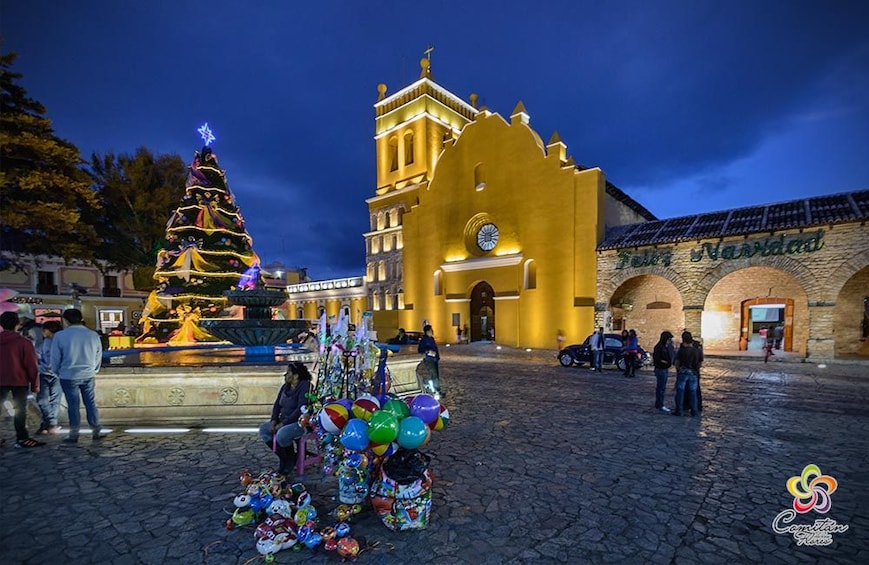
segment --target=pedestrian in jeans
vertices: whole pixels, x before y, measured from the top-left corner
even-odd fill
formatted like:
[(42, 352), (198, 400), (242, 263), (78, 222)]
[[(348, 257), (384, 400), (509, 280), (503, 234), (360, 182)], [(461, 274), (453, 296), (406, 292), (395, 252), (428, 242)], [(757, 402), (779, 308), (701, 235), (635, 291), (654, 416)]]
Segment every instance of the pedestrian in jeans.
[(18, 313), (9, 311), (0, 314), (0, 371), (0, 404), (11, 393), (14, 405), (14, 425), (16, 433), (16, 447), (27, 448), (43, 446), (43, 443), (30, 438), (26, 425), (26, 411), (28, 392), (39, 393), (39, 379), (36, 352), (31, 341), (15, 331), (20, 321)]
[(81, 310), (73, 308), (65, 310), (62, 316), (69, 326), (54, 336), (50, 354), (51, 369), (59, 377), (62, 389), (68, 405), (69, 434), (62, 442), (67, 443), (78, 443), (80, 428), (80, 403), (84, 402), (88, 423), (91, 428), (93, 441), (101, 439), (101, 427), (98, 410), (95, 401), (95, 376), (100, 369), (102, 358), (102, 345), (98, 334), (84, 326)]
[(42, 422), (37, 433), (43, 435), (60, 433), (61, 428), (58, 424), (57, 418), (60, 405), (60, 399), (62, 392), (61, 384), (56, 374), (52, 371), (50, 363), (50, 353), (55, 333), (62, 331), (62, 324), (56, 320), (47, 320), (42, 325), (42, 333), (43, 339), (37, 353), (39, 367), (40, 391), (37, 397), (37, 402), (42, 413)]
[(592, 370), (599, 372), (602, 372), (602, 366), (604, 354), (605, 340), (603, 327), (599, 327), (597, 332), (592, 335), (590, 341), (590, 345), (592, 353)]
[(675, 410), (670, 413), (675, 416), (682, 416), (685, 391), (686, 386), (689, 392), (692, 417), (699, 417), (698, 394), (698, 376), (703, 359), (701, 350), (694, 345), (692, 334), (685, 330), (682, 334), (682, 343), (676, 356), (677, 380), (675, 398)]
[(676, 353), (672, 343), (673, 335), (670, 331), (663, 331), (660, 336), (660, 340), (655, 346), (653, 352), (653, 362), (654, 372), (657, 381), (655, 395), (655, 409), (665, 413), (669, 413), (670, 409), (664, 405), (664, 400), (669, 368), (676, 359)]

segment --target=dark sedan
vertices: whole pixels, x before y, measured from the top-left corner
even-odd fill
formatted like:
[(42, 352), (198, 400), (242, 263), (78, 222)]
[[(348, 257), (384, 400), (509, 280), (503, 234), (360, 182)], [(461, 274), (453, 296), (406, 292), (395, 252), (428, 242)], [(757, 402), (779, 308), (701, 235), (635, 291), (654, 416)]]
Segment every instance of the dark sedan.
[[(590, 343), (591, 335), (581, 344), (570, 345), (560, 350), (557, 357), (562, 366), (592, 364), (592, 353)], [(605, 334), (603, 365), (614, 365), (621, 371), (625, 371), (625, 360), (622, 354), (623, 343), (620, 334)], [(637, 369), (651, 362), (648, 354), (640, 347), (637, 361)]]

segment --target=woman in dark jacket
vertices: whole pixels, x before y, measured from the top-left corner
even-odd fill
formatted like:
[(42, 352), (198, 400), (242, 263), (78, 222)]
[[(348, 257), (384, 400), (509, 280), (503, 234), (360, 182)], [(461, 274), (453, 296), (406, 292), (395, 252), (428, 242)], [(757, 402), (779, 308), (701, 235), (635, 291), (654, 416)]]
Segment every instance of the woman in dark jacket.
[(304, 434), (304, 429), (299, 423), (299, 419), (302, 414), (302, 408), (306, 403), (306, 395), (310, 392), (312, 377), (307, 367), (302, 362), (291, 362), (284, 375), (284, 382), (279, 391), (273, 406), (270, 421), (263, 423), (259, 429), (259, 435), (269, 448), (274, 450), (279, 458), (279, 473), (288, 474), (292, 471), (294, 460), (294, 441)]
[(664, 398), (669, 369), (675, 361), (676, 355), (672, 340), (674, 336), (671, 332), (665, 330), (661, 333), (659, 342), (655, 346), (653, 352), (653, 361), (654, 373), (657, 379), (656, 390), (655, 409), (665, 413), (669, 413), (670, 409), (664, 405)]

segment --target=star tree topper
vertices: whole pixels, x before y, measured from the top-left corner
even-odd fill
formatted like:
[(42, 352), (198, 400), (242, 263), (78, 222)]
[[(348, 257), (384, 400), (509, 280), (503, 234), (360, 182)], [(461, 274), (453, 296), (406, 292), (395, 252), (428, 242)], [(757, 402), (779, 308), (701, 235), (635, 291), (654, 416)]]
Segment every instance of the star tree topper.
[(208, 146), (215, 141), (215, 137), (209, 127), (207, 121), (197, 130), (202, 137), (206, 146)]

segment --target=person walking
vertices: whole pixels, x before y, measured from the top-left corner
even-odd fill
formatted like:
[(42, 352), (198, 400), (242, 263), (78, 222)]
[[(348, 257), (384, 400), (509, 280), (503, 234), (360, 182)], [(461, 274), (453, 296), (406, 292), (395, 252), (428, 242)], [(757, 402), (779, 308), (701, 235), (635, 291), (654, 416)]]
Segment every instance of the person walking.
[(91, 428), (93, 440), (100, 440), (102, 436), (98, 409), (95, 400), (95, 378), (100, 369), (102, 358), (102, 346), (99, 335), (84, 325), (82, 312), (75, 308), (64, 310), (63, 317), (68, 327), (54, 335), (50, 352), (50, 368), (58, 377), (68, 406), (69, 434), (62, 442), (67, 443), (78, 443), (80, 429), (80, 404), (84, 403), (87, 421)]
[(654, 373), (656, 377), (655, 402), (655, 409), (664, 413), (669, 413), (671, 410), (664, 405), (664, 399), (669, 370), (676, 358), (676, 353), (672, 342), (673, 334), (666, 330), (661, 333), (659, 341), (655, 346), (653, 352), (653, 361)]
[(686, 387), (689, 392), (692, 417), (700, 416), (697, 393), (698, 387), (698, 376), (703, 359), (701, 349), (694, 346), (692, 334), (685, 330), (682, 334), (682, 342), (676, 356), (677, 380), (675, 398), (675, 410), (670, 413), (675, 416), (683, 416), (683, 405)]
[(294, 441), (304, 435), (305, 430), (299, 422), (302, 413), (302, 407), (307, 403), (306, 396), (311, 390), (312, 376), (304, 363), (298, 362), (291, 362), (284, 374), (284, 382), (279, 390), (273, 405), (270, 420), (259, 426), (259, 437), (278, 455), (279, 461), (278, 473), (286, 475), (292, 472), (295, 456)]
[(36, 400), (42, 413), (42, 421), (37, 434), (43, 435), (60, 433), (61, 429), (57, 419), (62, 389), (57, 375), (52, 371), (50, 363), (50, 354), (54, 336), (58, 332), (62, 330), (62, 323), (56, 320), (47, 320), (42, 325), (43, 341), (37, 353), (39, 370), (40, 390)]
[(627, 339), (624, 344), (622, 349), (625, 366), (624, 377), (635, 377), (636, 361), (639, 347), (638, 343), (638, 339), (635, 329), (629, 330)]
[(26, 425), (26, 411), (28, 392), (39, 393), (39, 381), (37, 357), (32, 343), (22, 335), (15, 331), (21, 320), (16, 312), (3, 312), (0, 316), (0, 383), (0, 404), (10, 393), (13, 399), (16, 439), (15, 448), (29, 448), (42, 446), (46, 444), (30, 438)]
[(602, 372), (602, 367), (604, 354), (605, 342), (604, 329), (603, 327), (599, 327), (597, 332), (591, 335), (590, 344), (592, 355), (592, 370), (599, 372)]
[(442, 396), (439, 384), (439, 361), (440, 357), (437, 345), (433, 336), (433, 328), (429, 325), (424, 326), (424, 335), (420, 341), (418, 347), (418, 352), (424, 356), (418, 367), (418, 373), (423, 366), (428, 374), (428, 379), (423, 378), (423, 385), (427, 383), (431, 389), (431, 393), (438, 397)]

